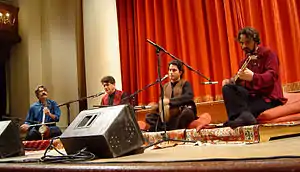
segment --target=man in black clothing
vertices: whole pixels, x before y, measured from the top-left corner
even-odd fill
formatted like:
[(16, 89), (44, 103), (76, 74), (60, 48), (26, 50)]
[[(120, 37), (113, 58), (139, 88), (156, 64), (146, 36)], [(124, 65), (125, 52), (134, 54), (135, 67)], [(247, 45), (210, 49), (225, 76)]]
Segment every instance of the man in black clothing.
[[(160, 107), (164, 107), (165, 111), (165, 118), (167, 130), (171, 130), (187, 128), (190, 123), (197, 118), (196, 106), (193, 100), (194, 96), (192, 88), (190, 83), (182, 78), (183, 72), (184, 74), (183, 66), (181, 62), (176, 60), (174, 60), (169, 63), (168, 68), (169, 77), (170, 81), (163, 86), (164, 94), (163, 105), (160, 105)], [(150, 127), (147, 131), (160, 131), (164, 130), (163, 117), (157, 113), (152, 114), (148, 114), (146, 117), (146, 122)], [(169, 111), (169, 113), (166, 112)]]

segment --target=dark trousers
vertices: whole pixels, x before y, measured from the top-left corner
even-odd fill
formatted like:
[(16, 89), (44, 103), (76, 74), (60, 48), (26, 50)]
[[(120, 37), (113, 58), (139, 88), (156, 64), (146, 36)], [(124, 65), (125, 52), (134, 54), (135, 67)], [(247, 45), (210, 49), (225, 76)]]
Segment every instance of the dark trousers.
[(235, 85), (225, 85), (222, 89), (223, 97), (228, 117), (228, 122), (225, 123), (225, 125), (233, 127), (241, 126), (246, 125), (252, 125), (257, 123), (256, 118), (264, 111), (282, 104), (279, 100), (274, 100), (270, 102), (265, 102), (263, 98), (259, 96), (250, 96), (248, 90), (241, 86)]
[[(30, 141), (31, 140), (42, 140), (41, 135), (38, 130), (40, 128), (38, 127), (33, 127), (29, 128), (29, 129), (25, 139), (26, 140)], [(53, 137), (60, 136), (62, 133), (60, 129), (56, 126), (49, 126), (50, 133), (49, 138), (53, 138)], [(47, 139), (48, 139), (48, 138), (44, 138)]]
[[(183, 129), (187, 128), (190, 123), (197, 118), (192, 109), (185, 107), (183, 107), (179, 114), (171, 116), (170, 120), (166, 123), (166, 129), (168, 130)], [(146, 119), (146, 123), (150, 125), (149, 131), (153, 132), (158, 131), (163, 131), (164, 129), (164, 124), (161, 119), (159, 114), (155, 113), (151, 113), (153, 114), (147, 114)]]

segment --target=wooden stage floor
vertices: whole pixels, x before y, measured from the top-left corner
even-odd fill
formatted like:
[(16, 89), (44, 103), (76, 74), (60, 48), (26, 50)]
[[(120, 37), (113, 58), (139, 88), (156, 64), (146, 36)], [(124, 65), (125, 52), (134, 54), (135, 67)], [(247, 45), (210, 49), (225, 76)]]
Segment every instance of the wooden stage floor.
[[(98, 159), (91, 161), (82, 161), (78, 163), (7, 163), (7, 159), (1, 159), (0, 164), (0, 172), (23, 171), (27, 172), (32, 171), (46, 172), (47, 171), (59, 172), (84, 171), (94, 172), (99, 171), (155, 171), (300, 171), (300, 136), (276, 140), (268, 142), (248, 145), (203, 145), (199, 146), (181, 145), (169, 148), (152, 150), (146, 149), (144, 154), (139, 154), (110, 159)], [(30, 155), (26, 158), (38, 157), (42, 154)], [(18, 160), (22, 159), (22, 157), (9, 158), (11, 159)]]
[(248, 160), (237, 160), (211, 161), (183, 162), (170, 162), (148, 163), (112, 163), (90, 164), (41, 164), (33, 163), (29, 164), (25, 163), (21, 164), (5, 164), (0, 163), (0, 172), (10, 172), (14, 171), (21, 172), (78, 172), (80, 171), (85, 172), (112, 171), (116, 172), (121, 171), (131, 171), (154, 172), (166, 171), (170, 172), (177, 171), (181, 172), (196, 171), (203, 171), (208, 172), (212, 171), (233, 172), (243, 172), (264, 171), (268, 172), (277, 171), (294, 171), (292, 172), (300, 171), (300, 158), (281, 158), (277, 159), (270, 159)]

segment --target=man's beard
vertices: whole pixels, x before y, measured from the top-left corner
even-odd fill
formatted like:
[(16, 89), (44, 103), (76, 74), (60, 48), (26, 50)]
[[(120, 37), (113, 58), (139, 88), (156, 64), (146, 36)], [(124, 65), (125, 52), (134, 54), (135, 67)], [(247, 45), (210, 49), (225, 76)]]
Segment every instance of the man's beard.
[(252, 50), (247, 48), (246, 50), (248, 51), (244, 51), (247, 53), (245, 54), (253, 55), (255, 52), (256, 54), (257, 46), (254, 46), (254, 48)]
[(255, 46), (252, 50), (251, 49), (249, 53), (251, 54), (254, 54), (255, 52), (255, 48), (256, 50)]

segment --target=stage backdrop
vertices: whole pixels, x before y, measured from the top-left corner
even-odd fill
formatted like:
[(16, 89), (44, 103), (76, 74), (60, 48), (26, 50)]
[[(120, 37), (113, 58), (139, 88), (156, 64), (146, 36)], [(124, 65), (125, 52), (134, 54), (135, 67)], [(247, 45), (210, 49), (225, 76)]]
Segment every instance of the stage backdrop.
[[(300, 69), (297, 60), (300, 53), (298, 41), (300, 40), (300, 1), (294, 0), (183, 0), (117, 0), (117, 6), (121, 62), (122, 80), (123, 89), (128, 92), (131, 93), (153, 82), (157, 79), (157, 58), (155, 52), (155, 47), (145, 41), (149, 39), (163, 47), (169, 52), (213, 80), (220, 83), (216, 85), (203, 85), (200, 83), (207, 80), (193, 72), (185, 68), (184, 78), (191, 81), (195, 94), (195, 98), (197, 102), (221, 99), (221, 83), (224, 78), (229, 78), (237, 72), (238, 68), (238, 63), (244, 56), (237, 41), (235, 40), (238, 30), (245, 26), (251, 26), (256, 28), (260, 33), (262, 44), (271, 48), (278, 54), (280, 61), (281, 76), (283, 84), (300, 81)], [(159, 94), (159, 87), (156, 85), (138, 94), (138, 104), (145, 104), (153, 101), (157, 101)], [(168, 73), (167, 68), (168, 62), (173, 59), (165, 54), (161, 54), (161, 72), (162, 76)]]

